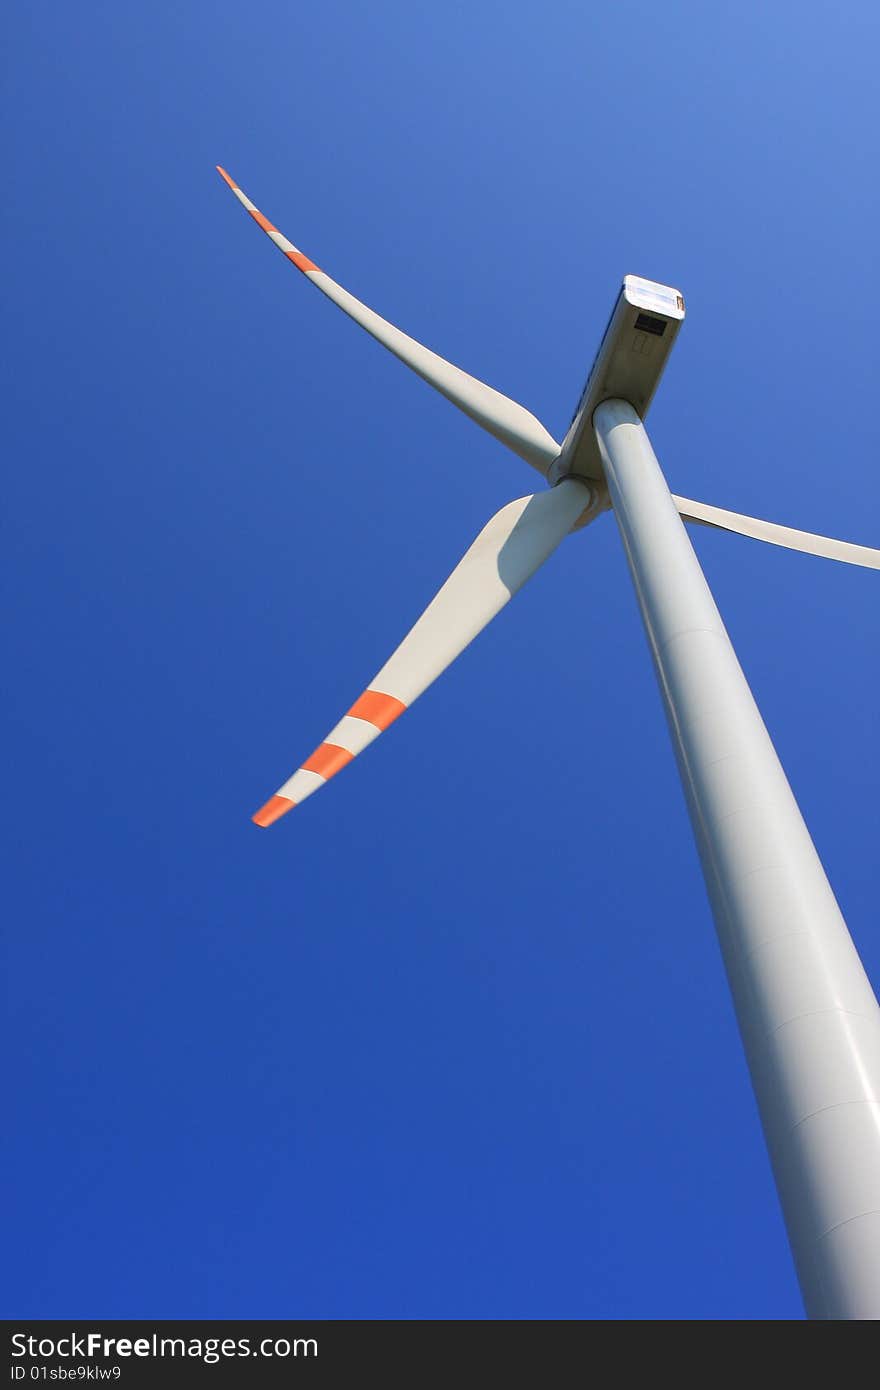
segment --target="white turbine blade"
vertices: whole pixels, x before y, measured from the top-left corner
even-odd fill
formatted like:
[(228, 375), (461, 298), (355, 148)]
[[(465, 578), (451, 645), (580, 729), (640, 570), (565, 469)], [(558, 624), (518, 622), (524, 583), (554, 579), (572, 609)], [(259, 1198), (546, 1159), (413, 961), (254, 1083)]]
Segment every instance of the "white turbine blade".
[(560, 446), (535, 416), (522, 406), (445, 360), (382, 318), (335, 282), (281, 234), (251, 202), (223, 168), (217, 165), (218, 172), (252, 217), (290, 261), (322, 292), (409, 367), (477, 423), (545, 476), (560, 451)]
[(680, 497), (674, 495), (673, 499), (679, 512), (685, 520), (720, 528), (780, 546), (868, 568), (880, 569), (880, 550), (865, 546), (791, 528)]
[(259, 826), (267, 826), (319, 789), (403, 713), (473, 640), (547, 558), (594, 503), (596, 495), (583, 483), (569, 479), (551, 490), (510, 502), (489, 521), (408, 635), (325, 740), (252, 818)]

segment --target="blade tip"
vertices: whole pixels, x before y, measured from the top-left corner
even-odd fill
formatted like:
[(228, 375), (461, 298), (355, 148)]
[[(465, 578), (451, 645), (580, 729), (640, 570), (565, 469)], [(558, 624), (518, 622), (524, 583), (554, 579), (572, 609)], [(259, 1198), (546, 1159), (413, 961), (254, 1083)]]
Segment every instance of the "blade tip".
[(224, 168), (218, 164), (215, 166), (222, 179), (223, 179), (232, 190), (237, 190), (237, 185)]
[(296, 803), (289, 799), (278, 795), (273, 795), (252, 817), (253, 823), (262, 828), (266, 828), (271, 825), (294, 807)]

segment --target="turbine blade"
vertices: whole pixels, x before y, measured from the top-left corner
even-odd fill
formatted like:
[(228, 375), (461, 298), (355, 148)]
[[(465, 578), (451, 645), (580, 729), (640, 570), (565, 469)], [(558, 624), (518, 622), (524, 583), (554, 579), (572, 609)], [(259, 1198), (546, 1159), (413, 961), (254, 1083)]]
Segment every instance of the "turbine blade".
[(251, 216), (289, 260), (321, 291), (396, 356), (473, 420), (544, 475), (560, 452), (560, 446), (535, 416), (519, 404), (445, 360), (382, 318), (335, 282), (280, 233), (246, 196), (225, 170), (218, 165), (218, 172)]
[(780, 546), (868, 568), (880, 569), (880, 550), (865, 546), (791, 528), (674, 495), (673, 499), (682, 517), (687, 521), (723, 529)]
[(252, 818), (258, 826), (268, 826), (325, 784), (406, 710), (484, 628), (585, 515), (589, 521), (602, 510), (593, 491), (583, 483), (568, 478), (553, 489), (509, 503), (489, 521), (405, 639), (321, 745), (308, 758)]

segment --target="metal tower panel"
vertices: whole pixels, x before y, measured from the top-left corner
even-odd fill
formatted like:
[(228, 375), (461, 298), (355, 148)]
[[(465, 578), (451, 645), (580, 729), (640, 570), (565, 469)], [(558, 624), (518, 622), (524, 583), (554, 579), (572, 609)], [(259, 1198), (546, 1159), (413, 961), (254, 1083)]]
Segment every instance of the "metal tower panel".
[(880, 1319), (880, 1010), (639, 416), (630, 404), (618, 399), (600, 404), (594, 420), (607, 480), (653, 656), (807, 1312), (813, 1318)]

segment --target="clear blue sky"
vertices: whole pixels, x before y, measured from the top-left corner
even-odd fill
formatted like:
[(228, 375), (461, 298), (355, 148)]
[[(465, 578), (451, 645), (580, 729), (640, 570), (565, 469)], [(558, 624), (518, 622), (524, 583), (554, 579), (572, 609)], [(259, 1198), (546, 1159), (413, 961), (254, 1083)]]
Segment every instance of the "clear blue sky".
[[(537, 476), (413, 377), (310, 287), (255, 228), (213, 170), (219, 161), (295, 244), (392, 321), (564, 430), (625, 271), (680, 285), (689, 313), (650, 422), (673, 491), (810, 529), (880, 545), (877, 435), (878, 13), (875, 4), (534, 3), (83, 4), (14, 7), (7, 19), (6, 434), (7, 715), (11, 754), (3, 787), (10, 995), (7, 1315), (91, 1317), (799, 1318), (800, 1303), (652, 671), (613, 517), (570, 540), (440, 683), (336, 783), (267, 832), (248, 819), (360, 693), (493, 510), (535, 487)], [(880, 981), (877, 915), (879, 575), (702, 531), (694, 541), (871, 975)]]

